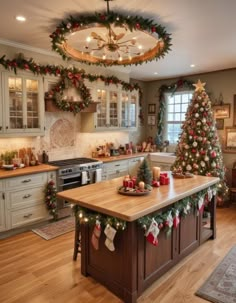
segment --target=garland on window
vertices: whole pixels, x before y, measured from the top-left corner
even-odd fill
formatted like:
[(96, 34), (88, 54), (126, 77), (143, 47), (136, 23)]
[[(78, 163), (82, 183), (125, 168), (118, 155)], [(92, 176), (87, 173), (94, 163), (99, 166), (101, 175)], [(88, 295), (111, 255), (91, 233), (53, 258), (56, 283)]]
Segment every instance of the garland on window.
[[(160, 229), (164, 228), (168, 235), (171, 231), (172, 227), (176, 227), (180, 221), (180, 217), (184, 217), (191, 212), (191, 210), (203, 211), (204, 208), (216, 193), (216, 186), (212, 186), (199, 192), (195, 194), (185, 198), (177, 202), (172, 206), (168, 207), (164, 212), (160, 212), (160, 211), (155, 214), (151, 214), (138, 219), (137, 223), (145, 232), (150, 225), (154, 218), (158, 224)], [(95, 225), (96, 221), (99, 220), (104, 227), (108, 224), (118, 230), (125, 230), (126, 226), (126, 221), (89, 210), (90, 209), (83, 208), (78, 205), (74, 205), (73, 209), (78, 220), (82, 223), (88, 224), (92, 226)]]
[(159, 110), (157, 118), (157, 129), (156, 142), (157, 146), (161, 146), (163, 142), (163, 137), (164, 119), (166, 106), (165, 101), (165, 93), (170, 92), (173, 96), (177, 89), (183, 88), (192, 89), (193, 89), (193, 82), (191, 81), (181, 79), (176, 82), (170, 85), (162, 85), (159, 89)]
[[(58, 77), (61, 77), (60, 80), (51, 91), (46, 94), (46, 97), (51, 97), (55, 102), (55, 104), (60, 110), (73, 112), (75, 114), (79, 112), (86, 107), (88, 107), (92, 99), (89, 90), (84, 83), (84, 78), (91, 82), (97, 81), (98, 80), (102, 81), (107, 85), (115, 84), (116, 85), (121, 85), (123, 90), (132, 92), (134, 90), (139, 90), (139, 100), (141, 106), (142, 92), (140, 86), (136, 83), (128, 83), (121, 80), (114, 76), (104, 77), (106, 76), (98, 75), (86, 74), (84, 70), (75, 68), (76, 67), (71, 68), (55, 65), (40, 65), (35, 62), (32, 58), (28, 60), (24, 58), (23, 54), (19, 54), (16, 58), (12, 60), (6, 59), (4, 54), (0, 59), (0, 63), (4, 68), (8, 70), (13, 70), (16, 75), (18, 69), (31, 72), (37, 75), (50, 75)], [(63, 93), (64, 89), (71, 85), (75, 87), (82, 100), (81, 102), (72, 102), (67, 100), (63, 97)]]
[(53, 180), (50, 180), (46, 186), (45, 193), (45, 201), (47, 208), (48, 209), (50, 214), (53, 216), (54, 220), (56, 220), (58, 216), (57, 211), (57, 205), (56, 194), (57, 192), (55, 184)]

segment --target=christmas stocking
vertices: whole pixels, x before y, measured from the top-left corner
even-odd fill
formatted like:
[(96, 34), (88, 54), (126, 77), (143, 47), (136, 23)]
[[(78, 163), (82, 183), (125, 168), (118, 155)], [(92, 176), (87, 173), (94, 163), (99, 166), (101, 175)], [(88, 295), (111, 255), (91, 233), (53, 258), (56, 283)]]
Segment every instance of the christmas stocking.
[(98, 250), (99, 248), (99, 240), (101, 233), (101, 224), (99, 220), (96, 220), (96, 224), (95, 224), (91, 240), (91, 242), (95, 250)]
[(112, 227), (108, 224), (107, 224), (105, 229), (104, 232), (107, 238), (106, 237), (105, 243), (106, 247), (111, 251), (114, 251), (115, 249), (113, 240), (114, 240), (115, 235), (117, 231)]
[(173, 224), (174, 228), (177, 228), (180, 222), (179, 210), (176, 210), (173, 220)]
[(158, 238), (157, 238), (160, 231), (159, 226), (158, 228), (158, 223), (156, 222), (154, 218), (153, 218), (151, 223), (146, 233), (146, 237), (148, 242), (149, 242), (155, 246), (159, 245), (158, 244)]
[(204, 209), (204, 198), (202, 197), (201, 196), (198, 202), (198, 209), (200, 213), (202, 213)]

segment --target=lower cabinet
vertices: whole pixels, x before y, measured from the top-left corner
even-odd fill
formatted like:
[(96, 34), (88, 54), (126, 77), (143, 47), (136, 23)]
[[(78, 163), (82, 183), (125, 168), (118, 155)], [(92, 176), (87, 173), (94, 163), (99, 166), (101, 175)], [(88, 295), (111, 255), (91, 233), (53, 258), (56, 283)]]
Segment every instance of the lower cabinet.
[(119, 177), (123, 176), (128, 175), (128, 174), (133, 176), (138, 174), (137, 173), (138, 169), (144, 157), (139, 157), (109, 162), (104, 163), (103, 166), (102, 180), (108, 180)]
[(56, 180), (56, 172), (44, 172), (42, 173), (30, 174), (22, 176), (16, 177), (8, 178), (1, 180), (3, 189), (1, 194), (0, 203), (0, 231), (8, 230), (26, 225), (31, 224), (37, 221), (49, 219), (49, 213), (45, 204), (45, 189), (48, 182), (50, 179)]

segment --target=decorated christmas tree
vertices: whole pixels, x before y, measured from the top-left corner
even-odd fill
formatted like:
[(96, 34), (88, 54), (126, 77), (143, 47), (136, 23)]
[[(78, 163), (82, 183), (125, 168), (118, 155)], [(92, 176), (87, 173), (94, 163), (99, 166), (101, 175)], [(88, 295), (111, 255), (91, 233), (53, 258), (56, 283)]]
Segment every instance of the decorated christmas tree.
[(214, 117), (211, 108), (211, 102), (204, 88), (205, 84), (198, 80), (197, 84), (192, 84), (196, 87), (193, 97), (186, 114), (186, 118), (182, 126), (182, 131), (179, 137), (179, 141), (176, 150), (176, 160), (172, 166), (172, 171), (174, 172), (186, 174), (187, 173), (198, 175), (219, 177), (220, 181), (218, 187), (217, 206), (223, 205), (228, 195), (228, 188), (225, 181), (225, 168), (223, 162), (221, 147), (215, 125)]

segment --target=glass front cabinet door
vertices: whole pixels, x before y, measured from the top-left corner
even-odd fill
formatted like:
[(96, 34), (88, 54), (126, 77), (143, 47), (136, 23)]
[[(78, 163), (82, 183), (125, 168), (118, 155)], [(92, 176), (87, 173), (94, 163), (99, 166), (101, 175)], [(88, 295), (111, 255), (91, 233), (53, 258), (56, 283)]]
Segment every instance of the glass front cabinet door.
[(5, 133), (10, 134), (35, 135), (39, 135), (43, 134), (44, 130), (43, 116), (44, 108), (43, 89), (42, 82), (42, 78), (29, 75), (15, 75), (11, 73), (3, 73), (4, 94), (4, 98), (5, 124)]

